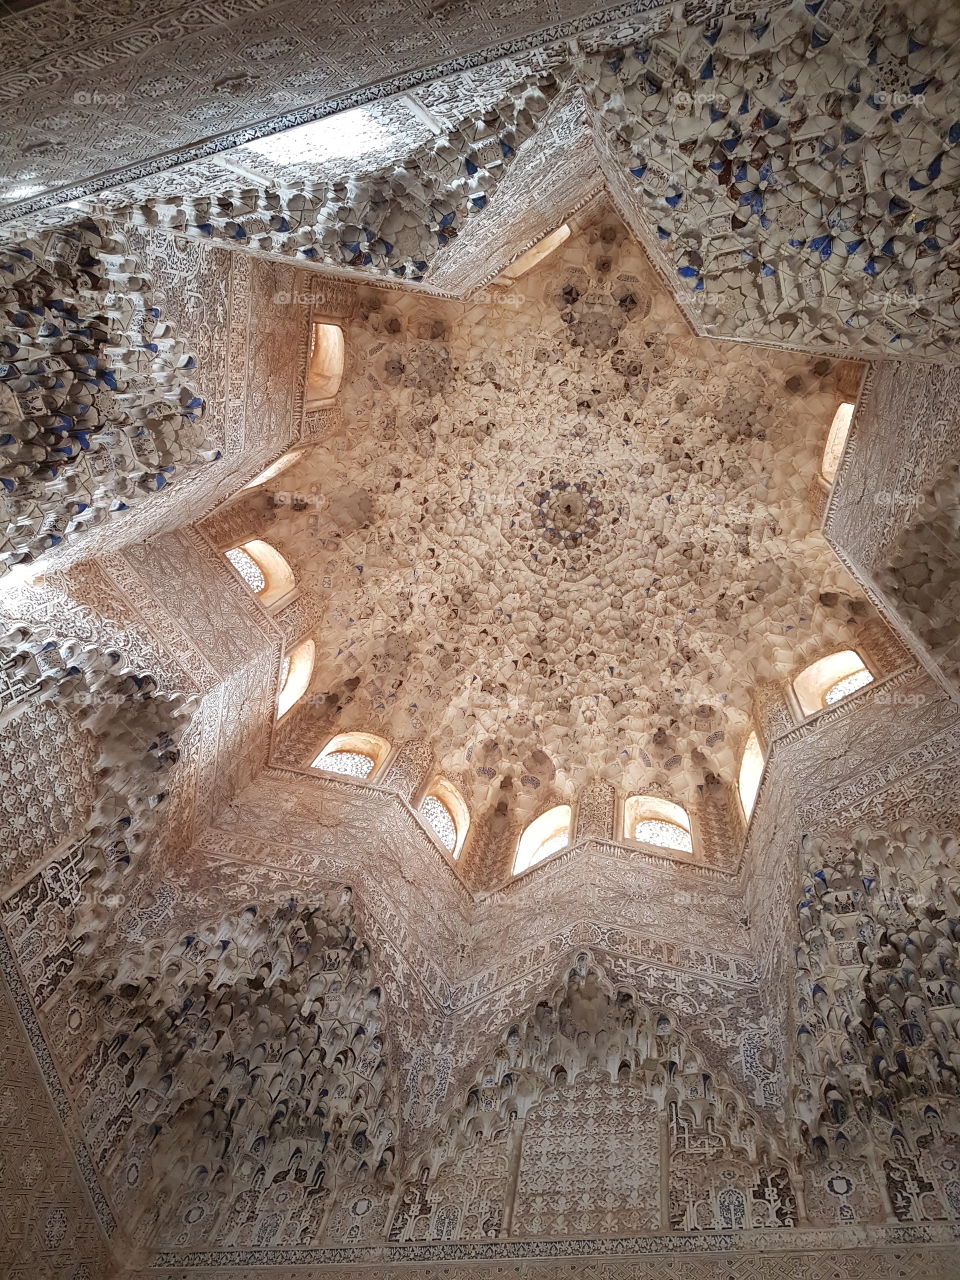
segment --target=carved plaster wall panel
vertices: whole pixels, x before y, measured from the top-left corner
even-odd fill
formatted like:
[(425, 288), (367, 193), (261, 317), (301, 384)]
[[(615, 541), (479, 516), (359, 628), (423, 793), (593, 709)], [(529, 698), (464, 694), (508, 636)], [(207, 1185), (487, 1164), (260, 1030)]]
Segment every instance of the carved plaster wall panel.
[[(512, 1225), (517, 1234), (535, 1236), (627, 1234), (656, 1229), (660, 1224), (659, 1183), (661, 1132), (659, 1109), (654, 1101), (637, 1088), (624, 1090), (588, 1073), (578, 1084), (576, 1091), (556, 1091), (545, 1098), (528, 1118), (524, 1131)], [(581, 1157), (573, 1157), (571, 1136), (576, 1131)]]
[[(904, 816), (951, 829), (957, 821), (956, 796), (942, 784), (960, 744), (960, 709), (924, 672), (908, 669), (899, 677), (894, 677), (870, 691), (843, 717), (822, 713), (811, 735), (813, 742), (830, 743), (830, 754), (800, 748), (799, 735), (789, 735), (780, 744), (792, 766), (798, 769), (806, 798), (800, 810), (801, 823), (821, 829), (851, 827), (856, 821), (891, 821)], [(885, 743), (884, 756), (878, 760), (877, 737)]]
[[(53, 1280), (74, 1280), (83, 1275), (98, 1280), (110, 1272), (108, 1247), (47, 1090), (48, 1086), (40, 1074), (6, 981), (0, 982), (0, 1030), (4, 1046), (4, 1077), (0, 1097), (5, 1137), (0, 1179), (4, 1202), (4, 1229), (0, 1255), (4, 1269), (10, 1276), (43, 1274)], [(0, 941), (7, 967), (6, 946)]]
[(81, 828), (92, 807), (96, 792), (96, 742), (92, 735), (77, 724), (77, 711), (83, 708), (82, 700), (72, 709), (68, 702), (51, 703), (19, 715), (5, 724), (0, 739), (0, 767), (4, 776), (2, 836), (0, 842), (3, 883), (15, 882), (72, 833)]
[(824, 532), (868, 584), (906, 640), (934, 672), (940, 672), (956, 686), (956, 655), (937, 609), (952, 610), (956, 568), (949, 514), (955, 506), (948, 475), (960, 448), (960, 430), (953, 408), (960, 384), (956, 370), (929, 371), (886, 365), (877, 369), (863, 405), (856, 415), (825, 519)]
[[(194, 666), (201, 662), (213, 670), (215, 680), (236, 670), (248, 655), (276, 643), (277, 631), (253, 595), (221, 554), (199, 535), (188, 531), (173, 534), (127, 551), (124, 556), (140, 585), (139, 603), (145, 610), (152, 598), (153, 609), (151, 622), (171, 640), (175, 635)], [(216, 647), (207, 646), (204, 638), (215, 635), (219, 638)]]

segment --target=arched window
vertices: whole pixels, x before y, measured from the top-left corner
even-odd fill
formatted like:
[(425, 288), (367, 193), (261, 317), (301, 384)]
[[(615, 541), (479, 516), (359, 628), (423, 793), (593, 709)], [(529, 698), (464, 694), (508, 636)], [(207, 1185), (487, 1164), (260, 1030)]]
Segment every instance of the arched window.
[(873, 678), (866, 666), (862, 666), (835, 681), (824, 693), (824, 704), (829, 705), (842, 700), (866, 685), (872, 682)]
[(745, 819), (749, 821), (755, 804), (765, 764), (763, 752), (756, 731), (751, 731), (746, 741), (742, 752), (738, 780), (738, 791)]
[(453, 857), (457, 858), (463, 846), (469, 825), (469, 812), (459, 792), (444, 778), (438, 777), (433, 780), (420, 805), (421, 814)]
[(265, 607), (273, 608), (287, 602), (296, 585), (295, 578), (292, 568), (280, 553), (268, 543), (259, 539), (253, 539), (225, 551), (226, 557)]
[(851, 425), (855, 407), (853, 402), (842, 402), (836, 410), (830, 429), (822, 458), (821, 473), (826, 483), (832, 483), (835, 477)]
[(531, 270), (559, 247), (571, 234), (569, 226), (564, 224), (543, 238), (522, 254), (510, 265), (503, 270), (501, 276), (509, 280), (516, 280)]
[(558, 805), (537, 817), (526, 827), (519, 840), (512, 874), (517, 875), (566, 846), (570, 840), (571, 810), (570, 805)]
[(867, 684), (872, 682), (873, 678), (859, 654), (853, 650), (846, 650), (824, 657), (810, 665), (794, 679), (793, 689), (803, 715), (808, 716), (848, 696)]
[(384, 739), (376, 735), (362, 732), (351, 732), (337, 735), (331, 739), (313, 761), (311, 767), (359, 779), (368, 779), (377, 771), (390, 752), (390, 744)]
[(284, 454), (255, 476), (242, 487), (241, 492), (260, 486), (283, 472), (303, 455), (304, 449), (294, 449)]
[(339, 390), (343, 374), (345, 349), (343, 330), (336, 324), (314, 322), (311, 329), (311, 340), (308, 361), (306, 399), (309, 408), (331, 403)]
[(624, 809), (624, 829), (627, 838), (657, 847), (693, 853), (693, 849), (689, 816), (682, 807), (670, 801), (655, 796), (630, 796), (626, 802)]
[(260, 567), (250, 554), (241, 547), (234, 547), (225, 553), (227, 558), (243, 579), (249, 588), (256, 594), (262, 593), (266, 587), (266, 579)]
[(310, 681), (315, 658), (315, 644), (313, 639), (306, 639), (298, 644), (286, 655), (281, 673), (280, 690), (277, 706), (277, 717), (281, 719), (305, 693)]

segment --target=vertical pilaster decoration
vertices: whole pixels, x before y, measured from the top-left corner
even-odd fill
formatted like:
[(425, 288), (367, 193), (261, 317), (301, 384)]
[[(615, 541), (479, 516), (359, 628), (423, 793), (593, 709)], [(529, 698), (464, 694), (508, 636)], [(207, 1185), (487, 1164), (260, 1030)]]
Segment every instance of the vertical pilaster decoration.
[(829, 493), (829, 489), (818, 476), (811, 481), (809, 492), (811, 509), (815, 520), (818, 524), (822, 523), (826, 512)]
[(382, 786), (393, 791), (412, 804), (420, 790), (428, 781), (434, 766), (434, 754), (428, 743), (420, 740), (410, 740), (400, 744), (384, 775)]
[(914, 665), (916, 660), (893, 629), (878, 615), (867, 620), (858, 631), (856, 641), (858, 650), (877, 679), (890, 675), (906, 666)]
[(779, 682), (767, 680), (759, 683), (756, 687), (752, 709), (752, 721), (761, 746), (766, 754), (774, 740), (795, 727), (795, 720), (789, 704), (785, 686)]
[[(309, 768), (320, 751), (332, 735), (328, 720), (322, 713), (324, 708), (313, 700), (315, 696), (308, 691), (287, 713), (282, 720), (274, 722), (270, 751), (271, 764), (293, 768)], [(288, 648), (293, 647), (292, 642), (284, 640)]]
[(614, 838), (614, 828), (616, 793), (612, 784), (597, 780), (590, 783), (581, 790), (577, 800), (576, 813), (575, 840), (593, 838), (609, 840)]
[(722, 784), (704, 787), (701, 799), (695, 810), (696, 838), (695, 848), (701, 860), (713, 867), (731, 870), (736, 866), (742, 823), (733, 787)]
[(458, 873), (467, 885), (475, 892), (489, 890), (502, 885), (511, 875), (520, 824), (509, 820), (509, 815), (503, 801), (498, 797), (495, 804), (478, 808), (471, 816), (471, 824), (466, 843), (457, 862)]

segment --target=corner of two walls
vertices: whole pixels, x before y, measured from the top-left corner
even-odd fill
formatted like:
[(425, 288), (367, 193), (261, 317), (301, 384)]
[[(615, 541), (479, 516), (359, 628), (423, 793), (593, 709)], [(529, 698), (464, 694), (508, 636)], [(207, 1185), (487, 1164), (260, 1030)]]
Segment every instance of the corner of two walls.
[(960, 370), (937, 365), (890, 362), (874, 366), (853, 424), (824, 520), (824, 534), (845, 565), (860, 581), (894, 631), (931, 676), (956, 699), (960, 698), (960, 638), (955, 629), (960, 612), (960, 553), (957, 540), (958, 462), (960, 455)]

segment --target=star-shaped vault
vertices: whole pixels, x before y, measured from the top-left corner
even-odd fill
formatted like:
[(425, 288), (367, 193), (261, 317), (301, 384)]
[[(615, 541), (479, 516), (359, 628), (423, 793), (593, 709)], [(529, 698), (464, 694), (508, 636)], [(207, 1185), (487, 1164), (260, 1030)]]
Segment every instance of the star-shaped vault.
[(266, 534), (323, 604), (309, 713), (324, 729), (373, 731), (388, 739), (428, 738), (445, 773), (461, 780), (471, 801), (485, 803), (508, 776), (520, 794), (519, 811), (599, 777), (632, 791), (661, 790), (688, 805), (719, 779), (732, 786), (758, 683), (788, 677), (820, 653), (849, 648), (869, 608), (819, 532), (822, 450), (835, 409), (859, 384), (858, 366), (696, 337), (614, 211), (601, 199), (572, 220), (572, 234), (554, 253), (516, 282), (505, 278), (467, 303), (367, 289), (346, 332), (347, 364), (339, 425), (308, 455), (271, 482), (274, 519)]

